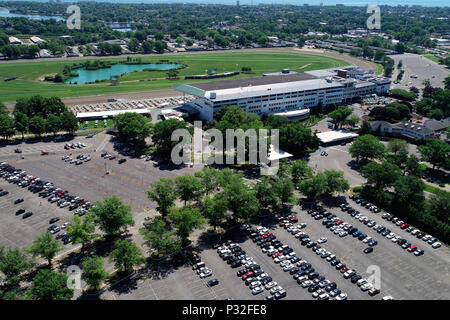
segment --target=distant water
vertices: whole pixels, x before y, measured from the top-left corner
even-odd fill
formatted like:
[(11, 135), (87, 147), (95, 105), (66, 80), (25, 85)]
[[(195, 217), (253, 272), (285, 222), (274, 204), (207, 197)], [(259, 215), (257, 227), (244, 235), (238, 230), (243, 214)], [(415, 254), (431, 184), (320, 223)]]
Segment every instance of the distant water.
[[(0, 17), (12, 18), (13, 17), (25, 17), (30, 19), (39, 20), (45, 20), (54, 19), (57, 21), (64, 21), (65, 19), (61, 17), (57, 16), (46, 16), (34, 15), (30, 15), (16, 14), (12, 13), (7, 9), (0, 8)], [(0, 2), (1, 4), (1, 0)]]
[[(450, 0), (365, 0), (367, 1), (361, 0), (240, 0), (240, 5), (256, 5), (260, 3), (265, 4), (278, 4), (301, 5), (305, 4), (314, 5), (320, 5), (322, 2), (325, 6), (330, 5), (343, 4), (347, 6), (387, 5), (394, 6), (402, 5), (402, 6), (406, 5), (410, 6), (417, 5), (427, 7), (450, 7)], [(147, 4), (156, 3), (190, 3), (219, 4), (225, 4), (232, 5), (236, 4), (236, 0), (98, 0), (95, 2), (124, 3), (149, 3)], [(28, 1), (43, 2), (48, 2), (48, 0), (30, 0)], [(63, 2), (77, 2), (70, 0), (63, 0)], [(2, 0), (0, 0), (1, 4)]]
[(136, 71), (140, 72), (146, 69), (151, 69), (160, 70), (164, 71), (176, 68), (180, 66), (179, 64), (134, 64), (130, 65), (124, 64), (117, 64), (112, 66), (109, 68), (105, 68), (94, 70), (87, 70), (84, 68), (79, 68), (74, 70), (74, 72), (78, 73), (78, 76), (67, 79), (65, 83), (75, 83), (80, 84), (93, 83), (97, 80), (107, 80), (114, 76), (118, 76)]

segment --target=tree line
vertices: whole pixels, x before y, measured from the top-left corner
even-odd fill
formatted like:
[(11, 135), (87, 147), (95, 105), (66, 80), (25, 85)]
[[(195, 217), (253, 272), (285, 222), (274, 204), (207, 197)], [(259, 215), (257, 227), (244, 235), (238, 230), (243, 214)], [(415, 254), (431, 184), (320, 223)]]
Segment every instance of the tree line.
[(12, 114), (9, 113), (4, 105), (0, 103), (0, 136), (6, 139), (8, 139), (18, 133), (22, 134), (22, 139), (25, 133), (31, 133), (40, 138), (42, 134), (49, 133), (55, 134), (61, 131), (72, 133), (78, 129), (78, 123), (74, 114), (68, 110), (59, 97), (54, 97), (46, 98), (39, 95), (36, 95), (29, 98), (22, 98), (17, 100)]

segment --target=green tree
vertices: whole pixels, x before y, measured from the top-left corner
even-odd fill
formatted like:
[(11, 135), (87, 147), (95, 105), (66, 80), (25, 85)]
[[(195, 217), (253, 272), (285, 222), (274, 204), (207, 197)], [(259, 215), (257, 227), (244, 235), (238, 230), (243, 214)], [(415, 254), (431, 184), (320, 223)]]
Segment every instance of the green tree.
[(450, 145), (443, 141), (435, 139), (429, 139), (425, 145), (418, 146), (418, 150), (422, 157), (422, 160), (426, 161), (432, 164), (434, 170), (436, 166), (439, 168), (445, 165), (448, 165), (450, 160)]
[(257, 199), (261, 208), (262, 209), (266, 209), (266, 210), (270, 207), (276, 207), (277, 203), (277, 196), (273, 187), (271, 183), (271, 179), (267, 176), (263, 176), (257, 183), (254, 188), (255, 192), (255, 196)]
[(81, 251), (84, 251), (86, 244), (90, 243), (93, 240), (99, 236), (95, 232), (94, 216), (89, 212), (85, 217), (82, 218), (76, 215), (74, 215), (72, 219), (69, 223), (67, 227), (66, 231), (68, 235), (73, 237), (72, 243), (81, 243), (82, 245)]
[(213, 197), (207, 196), (204, 198), (201, 211), (203, 215), (208, 221), (210, 225), (214, 227), (214, 231), (216, 231), (216, 227), (221, 225), (221, 223), (225, 220), (226, 216), (227, 206), (226, 199), (220, 194), (218, 194)]
[(338, 108), (328, 114), (328, 116), (333, 120), (330, 122), (334, 123), (336, 129), (340, 128), (344, 124), (348, 117), (352, 114), (352, 110), (350, 107), (344, 106), (339, 106)]
[(199, 200), (202, 195), (202, 191), (203, 187), (199, 180), (194, 176), (189, 174), (184, 176), (179, 176), (175, 178), (175, 184), (177, 192), (180, 198), (184, 201), (186, 206), (187, 201), (195, 200)]
[(385, 146), (375, 137), (369, 134), (367, 135), (360, 136), (354, 140), (353, 144), (350, 146), (349, 151), (352, 157), (357, 158), (357, 162), (365, 162), (369, 159), (377, 159), (382, 158), (386, 150)]
[(404, 174), (407, 173), (410, 175), (414, 175), (420, 177), (421, 177), (422, 171), (419, 159), (417, 156), (413, 155), (409, 156), (405, 164), (404, 170)]
[(157, 53), (163, 53), (164, 51), (167, 47), (167, 46), (166, 42), (160, 40), (156, 40), (154, 45), (154, 49), (155, 49)]
[(33, 257), (40, 256), (44, 257), (48, 261), (48, 265), (51, 266), (52, 259), (55, 257), (56, 253), (62, 250), (62, 249), (57, 241), (53, 239), (52, 234), (48, 231), (44, 234), (38, 235), (34, 241), (31, 247), (24, 249), (33, 255)]
[(81, 279), (85, 281), (91, 287), (96, 291), (97, 291), (103, 281), (109, 277), (109, 273), (104, 269), (104, 258), (97, 256), (93, 256), (91, 257), (87, 257), (82, 263), (82, 272)]
[(18, 248), (13, 249), (9, 248), (7, 252), (4, 247), (0, 247), (0, 271), (6, 278), (6, 283), (10, 286), (15, 286), (19, 283), (20, 279), (20, 274), (26, 271), (30, 270), (33, 264), (29, 261), (25, 254), (21, 252)]
[(30, 297), (35, 300), (70, 300), (73, 296), (74, 290), (68, 287), (68, 276), (65, 274), (58, 273), (51, 270), (41, 269), (34, 278), (31, 286), (29, 290)]
[(328, 169), (330, 170), (326, 170), (322, 173), (324, 174), (326, 179), (326, 183), (325, 194), (327, 194), (331, 195), (336, 192), (342, 193), (347, 191), (348, 190), (350, 186), (348, 182), (344, 177), (344, 175), (343, 171), (333, 170), (335, 169)]
[(61, 130), (71, 133), (74, 133), (78, 128), (78, 122), (76, 117), (73, 113), (68, 111), (64, 111), (60, 117), (61, 123)]
[(36, 135), (40, 138), (42, 134), (46, 132), (46, 122), (43, 118), (39, 116), (34, 116), (36, 117), (31, 118), (29, 122), (29, 128), (30, 132)]
[(93, 216), (95, 222), (104, 233), (109, 236), (116, 236), (121, 233), (126, 232), (128, 226), (134, 226), (135, 223), (132, 215), (131, 208), (123, 204), (122, 202), (117, 196), (113, 195), (113, 196), (109, 198), (105, 198), (103, 202), (97, 200), (89, 211)]
[(371, 132), (371, 126), (369, 121), (365, 120), (363, 120), (362, 124), (359, 130), (358, 129), (358, 134), (360, 135), (364, 135), (372, 133)]
[(297, 160), (291, 164), (291, 173), (294, 183), (297, 184), (300, 179), (303, 179), (312, 177), (313, 173), (313, 171), (311, 167), (309, 167), (308, 162), (307, 162), (303, 160)]
[(275, 194), (281, 203), (283, 207), (288, 203), (292, 202), (294, 198), (293, 195), (294, 188), (294, 184), (291, 179), (285, 176), (279, 178), (274, 181), (273, 186)]
[(394, 184), (394, 192), (396, 196), (395, 200), (405, 207), (412, 207), (416, 209), (422, 209), (423, 205), (425, 201), (424, 193), (425, 185), (421, 178), (419, 178), (413, 175), (399, 177)]
[(46, 131), (48, 132), (52, 132), (54, 136), (60, 130), (61, 126), (61, 122), (60, 117), (52, 114), (48, 116), (46, 123)]
[[(172, 141), (171, 138), (173, 131), (177, 129), (188, 129), (186, 123), (177, 119), (170, 119), (168, 120), (159, 122), (154, 125), (152, 139), (153, 142), (156, 147), (156, 154), (164, 159), (170, 159), (173, 148), (180, 142), (178, 141)], [(190, 132), (193, 130), (187, 130)]]
[(127, 47), (131, 50), (129, 51), (136, 52), (139, 50), (140, 44), (138, 40), (136, 38), (132, 38), (127, 44)]
[(180, 241), (176, 238), (176, 234), (175, 230), (171, 230), (167, 229), (166, 221), (157, 216), (151, 224), (147, 224), (146, 228), (140, 229), (140, 234), (142, 234), (144, 238), (147, 245), (155, 249), (157, 255), (161, 254), (164, 255), (172, 253), (179, 249), (180, 249)]
[(408, 152), (408, 144), (405, 140), (397, 139), (393, 139), (388, 142), (388, 146), (387, 147), (389, 151), (395, 155), (396, 155), (400, 152)]
[(399, 168), (395, 164), (385, 161), (380, 164), (375, 162), (371, 162), (361, 168), (361, 174), (362, 176), (367, 179), (366, 183), (372, 185), (378, 190), (382, 190), (389, 186), (392, 186), (395, 182), (399, 178), (401, 173)]
[(309, 199), (315, 199), (317, 198), (326, 192), (327, 186), (327, 177), (321, 172), (318, 173), (318, 174), (309, 179), (302, 180), (299, 185), (299, 191)]
[(450, 223), (450, 193), (441, 191), (439, 191), (436, 195), (432, 195), (427, 204), (427, 210), (430, 214), (446, 224)]
[(286, 151), (295, 155), (303, 155), (307, 153), (311, 149), (317, 149), (319, 144), (319, 140), (317, 136), (313, 135), (310, 129), (305, 127), (299, 122), (292, 122), (285, 126), (279, 128), (279, 139), (280, 149)]
[(7, 139), (11, 137), (15, 134), (14, 125), (14, 120), (7, 114), (2, 113), (1, 115), (0, 113), (0, 136), (5, 137), (3, 138)]
[(227, 205), (228, 209), (232, 212), (233, 216), (232, 216), (235, 221), (241, 219), (245, 221), (249, 221), (259, 210), (258, 201), (254, 190), (249, 189), (247, 185), (243, 181), (242, 177), (238, 176), (233, 177), (225, 187), (224, 185), (225, 193), (225, 197), (227, 201)]
[(207, 195), (214, 191), (218, 186), (219, 184), (218, 180), (220, 173), (221, 172), (217, 170), (212, 168), (205, 167), (200, 171), (198, 171), (193, 175), (198, 178), (203, 188), (202, 192)]
[(172, 207), (177, 196), (177, 193), (175, 188), (175, 184), (173, 180), (166, 178), (162, 178), (157, 182), (151, 185), (151, 189), (147, 191), (148, 197), (151, 200), (157, 202), (158, 205), (156, 209), (162, 216), (164, 219), (168, 214)]
[(24, 139), (24, 133), (27, 132), (28, 128), (28, 116), (25, 114), (21, 112), (15, 112), (14, 115), (14, 126), (16, 130), (22, 134), (22, 139)]
[(135, 143), (144, 143), (145, 138), (150, 135), (150, 124), (147, 118), (140, 114), (132, 112), (128, 112), (117, 116), (115, 119), (117, 126), (117, 130), (120, 138), (125, 141)]
[(119, 270), (119, 272), (130, 273), (132, 272), (135, 266), (141, 265), (145, 263), (145, 259), (142, 255), (141, 249), (134, 243), (130, 241), (126, 240), (117, 240), (115, 244), (116, 248), (111, 253), (109, 256), (109, 261), (114, 262), (115, 268)]
[(181, 243), (183, 247), (190, 243), (188, 239), (190, 233), (196, 228), (200, 227), (206, 222), (202, 215), (199, 209), (185, 206), (181, 208), (176, 208), (172, 209), (168, 216), (175, 226), (177, 234), (181, 239)]

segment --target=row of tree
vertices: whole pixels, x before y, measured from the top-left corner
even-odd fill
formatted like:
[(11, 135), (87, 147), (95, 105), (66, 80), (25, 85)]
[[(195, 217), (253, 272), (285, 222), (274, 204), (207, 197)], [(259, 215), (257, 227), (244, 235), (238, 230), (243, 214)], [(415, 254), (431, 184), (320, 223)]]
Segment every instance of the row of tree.
[[(419, 159), (414, 155), (409, 155), (406, 142), (402, 140), (390, 140), (387, 149), (373, 157), (378, 161), (370, 161), (361, 167), (361, 173), (367, 180), (361, 191), (361, 195), (367, 200), (379, 206), (389, 212), (394, 212), (400, 218), (424, 231), (442, 239), (443, 242), (448, 242), (450, 235), (449, 215), (450, 199), (450, 193), (441, 191), (427, 199), (424, 194), (425, 184), (422, 179), (422, 166)], [(431, 140), (425, 145), (418, 148), (422, 156), (425, 161), (449, 161), (450, 153), (450, 146), (438, 140)]]
[(15, 105), (14, 112), (10, 115), (5, 106), (0, 103), (0, 136), (6, 139), (12, 137), (17, 133), (21, 133), (23, 138), (25, 133), (29, 132), (39, 137), (45, 133), (51, 133), (55, 134), (61, 131), (72, 133), (78, 129), (78, 122), (74, 114), (68, 110), (62, 101), (58, 97), (44, 98), (40, 96), (34, 96), (28, 99), (24, 98), (18, 100)]

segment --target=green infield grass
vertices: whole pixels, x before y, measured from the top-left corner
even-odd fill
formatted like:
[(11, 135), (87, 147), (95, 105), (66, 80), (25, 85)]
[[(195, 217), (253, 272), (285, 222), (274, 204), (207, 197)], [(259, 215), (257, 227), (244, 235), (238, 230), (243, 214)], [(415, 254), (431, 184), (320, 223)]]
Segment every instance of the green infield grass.
[[(216, 80), (256, 76), (271, 72), (278, 72), (285, 68), (298, 72), (337, 67), (348, 65), (345, 61), (328, 57), (300, 53), (278, 52), (222, 52), (218, 53), (187, 54), (172, 56), (152, 56), (142, 57), (142, 63), (153, 63), (163, 60), (173, 63), (182, 63), (188, 67), (179, 70), (179, 80), (167, 80), (166, 71), (146, 71), (129, 73), (120, 77), (120, 82), (118, 86), (111, 86), (109, 81), (92, 84), (79, 85), (48, 82), (43, 80), (46, 75), (62, 74), (63, 67), (91, 59), (69, 61), (65, 60), (7, 63), (0, 63), (0, 102), (11, 102), (23, 97), (28, 97), (38, 94), (47, 97), (51, 96), (68, 97), (88, 96), (92, 95), (134, 92), (140, 92), (149, 90), (168, 89), (173, 85), (213, 80), (184, 80), (184, 75), (197, 75), (213, 69), (218, 73), (240, 71), (242, 67), (250, 67), (253, 74), (240, 74), (236, 76)], [(103, 58), (100, 60), (125, 61), (126, 56), (119, 58)], [(9, 76), (17, 76), (16, 80), (6, 82), (2, 79)]]

